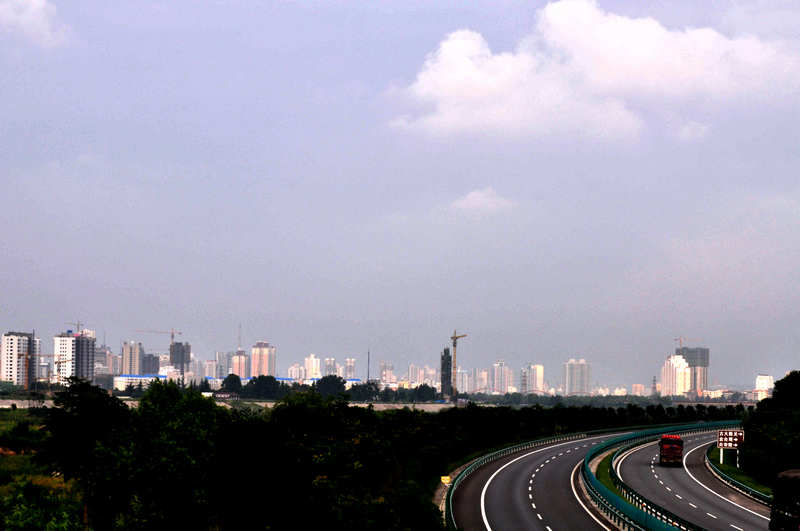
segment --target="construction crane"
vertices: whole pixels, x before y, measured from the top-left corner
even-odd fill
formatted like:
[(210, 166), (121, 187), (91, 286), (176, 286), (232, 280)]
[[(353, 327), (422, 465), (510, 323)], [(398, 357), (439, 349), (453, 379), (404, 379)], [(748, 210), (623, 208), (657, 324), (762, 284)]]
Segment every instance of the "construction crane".
[(701, 341), (695, 338), (688, 338), (680, 336), (681, 337), (674, 338), (673, 342), (674, 341), (679, 343), (679, 348), (683, 348), (683, 342), (686, 341)]
[(71, 325), (72, 325), (76, 327), (75, 332), (79, 334), (82, 332), (82, 327), (83, 323), (79, 320), (76, 322), (67, 322), (64, 324)]
[[(170, 334), (170, 357), (172, 357), (172, 347), (175, 342), (175, 334), (181, 335), (182, 332), (173, 328), (168, 331), (154, 330), (135, 330), (135, 332), (143, 333), (166, 334)], [(184, 385), (185, 365), (187, 360), (183, 359), (179, 369), (180, 369), (181, 381), (180, 383), (181, 387)]]
[(141, 329), (139, 330), (135, 330), (135, 332), (142, 333), (168, 334), (170, 334), (171, 339), (170, 341), (170, 345), (174, 344), (175, 334), (181, 335), (183, 333), (173, 328), (168, 331), (154, 330), (145, 330)]
[(452, 376), (451, 374), (452, 382), (451, 382), (453, 397), (456, 398), (457, 396), (457, 387), (456, 382), (457, 374), (456, 351), (458, 338), (459, 339), (467, 337), (467, 334), (458, 335), (455, 329), (452, 337), (451, 335), (452, 344), (453, 348), (452, 361)]

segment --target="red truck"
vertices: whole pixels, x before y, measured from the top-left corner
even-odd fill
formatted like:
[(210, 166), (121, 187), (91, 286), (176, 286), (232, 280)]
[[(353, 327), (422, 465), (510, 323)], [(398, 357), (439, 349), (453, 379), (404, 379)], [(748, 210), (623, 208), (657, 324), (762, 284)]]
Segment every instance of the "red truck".
[(663, 466), (668, 465), (682, 465), (683, 449), (683, 441), (679, 435), (666, 434), (661, 437), (659, 444), (659, 464)]

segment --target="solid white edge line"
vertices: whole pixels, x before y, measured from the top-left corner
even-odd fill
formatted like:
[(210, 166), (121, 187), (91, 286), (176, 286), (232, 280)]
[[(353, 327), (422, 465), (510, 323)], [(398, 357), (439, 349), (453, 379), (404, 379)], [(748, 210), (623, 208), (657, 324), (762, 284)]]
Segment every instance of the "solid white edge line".
[[(490, 484), (499, 473), (508, 466), (531, 455), (556, 447), (568, 444), (574, 444), (574, 441), (568, 441), (559, 444), (547, 446), (527, 453), (508, 462), (493, 473), (486, 482), (481, 492), (481, 498), (480, 502), (482, 518), (487, 531), (491, 531), (491, 527), (489, 524), (485, 508), (485, 499), (486, 493)], [(585, 440), (589, 440), (607, 437), (611, 434), (605, 434), (605, 435), (582, 439)], [(621, 435), (629, 432), (623, 432), (615, 435)], [(609, 531), (608, 528), (604, 528)]]
[[(574, 441), (568, 441), (562, 443), (546, 446), (515, 458), (499, 468), (487, 479), (481, 491), (481, 516), (483, 519), (483, 523), (486, 527), (487, 531), (492, 531), (492, 528), (489, 524), (489, 520), (486, 516), (486, 491), (489, 490), (489, 485), (495, 477), (498, 474), (503, 471), (504, 468), (516, 462), (529, 456), (559, 446), (563, 446), (566, 444), (575, 444)], [(602, 437), (608, 437), (608, 434), (604, 435), (599, 435), (596, 437), (590, 437), (586, 439), (582, 439), (585, 441), (594, 439), (598, 439)]]
[(574, 480), (575, 473), (579, 466), (584, 462), (582, 458), (576, 465), (573, 469), (570, 478), (570, 485), (572, 489), (573, 494), (575, 498), (584, 510), (601, 527), (607, 531), (611, 531), (608, 527), (593, 514), (586, 506), (580, 498), (575, 488), (573, 478)]
[(684, 454), (683, 463), (684, 469), (689, 476), (691, 478), (698, 484), (716, 496), (747, 512), (765, 520), (769, 521), (768, 517), (763, 516), (732, 501), (713, 490), (698, 480), (688, 469), (686, 462), (689, 455), (696, 450), (704, 446), (706, 446), (716, 442), (716, 439), (700, 444)]

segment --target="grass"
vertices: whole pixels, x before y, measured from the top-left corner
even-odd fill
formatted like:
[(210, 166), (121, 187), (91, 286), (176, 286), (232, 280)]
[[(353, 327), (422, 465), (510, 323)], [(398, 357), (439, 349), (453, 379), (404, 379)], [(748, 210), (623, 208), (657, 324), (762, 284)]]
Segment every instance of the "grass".
[[(709, 453), (709, 458), (718, 469), (731, 478), (747, 486), (768, 496), (772, 496), (772, 489), (749, 476), (730, 462), (726, 462), (722, 464), (719, 463), (719, 449), (714, 445)], [(730, 454), (730, 459), (734, 459), (732, 451), (726, 454), (726, 460)]]
[(599, 481), (614, 493), (618, 495), (627, 502), (623, 496), (621, 491), (615, 486), (611, 478), (610, 471), (612, 459), (616, 451), (616, 448), (608, 453), (599, 463), (596, 470), (595, 475), (598, 480)]

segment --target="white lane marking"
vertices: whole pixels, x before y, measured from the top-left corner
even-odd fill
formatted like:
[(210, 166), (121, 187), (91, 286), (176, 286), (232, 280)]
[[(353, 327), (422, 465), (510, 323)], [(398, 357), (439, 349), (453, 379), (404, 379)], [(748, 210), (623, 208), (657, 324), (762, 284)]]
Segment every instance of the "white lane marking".
[(548, 526), (546, 526), (546, 530), (548, 531), (552, 531), (552, 529)]
[(542, 517), (540, 513), (537, 513), (537, 516), (539, 520), (542, 520)]
[(533, 481), (533, 479), (531, 479), (530, 478), (529, 483), (532, 483)]
[(654, 476), (657, 480), (658, 479), (658, 475), (656, 474), (654, 474)]
[(646, 445), (635, 447), (625, 452), (619, 459), (615, 465), (615, 470), (620, 480), (623, 480), (621, 470), (622, 465), (627, 457), (633, 453), (639, 450), (658, 443), (658, 441), (654, 441), (656, 442), (646, 444)]
[(760, 518), (769, 521), (768, 517), (763, 516), (732, 501), (713, 490), (701, 482), (689, 471), (686, 463), (689, 455), (696, 450), (704, 446), (709, 445), (715, 442), (715, 439), (707, 442), (702, 443), (685, 453), (683, 460), (683, 466), (687, 474), (698, 484), (711, 493), (720, 498), (743, 510)]
[(529, 486), (529, 491), (533, 490), (532, 489), (532, 487), (530, 484)]
[(677, 494), (675, 494), (676, 498), (681, 499), (683, 499), (682, 496), (681, 496)]
[(663, 485), (663, 481), (661, 480), (659, 480), (659, 484)]
[[(496, 470), (489, 478), (482, 489), (480, 502), (482, 518), (487, 531), (491, 531), (492, 528), (489, 524), (485, 506), (485, 499), (489, 486), (495, 477), (504, 469), (514, 463), (531, 455), (547, 450), (568, 444), (573, 444), (570, 442), (566, 442), (541, 448), (527, 453), (515, 458)], [(595, 517), (589, 513), (606, 531), (611, 531), (606, 527)], [(586, 508), (581, 501), (581, 504), (587, 512), (590, 512)], [(622, 435), (630, 432), (623, 432), (618, 435)], [(573, 486), (573, 492), (577, 499), (577, 497)], [(582, 459), (579, 464), (583, 462)]]
[(531, 503), (533, 509), (536, 509), (536, 505), (535, 503)]
[(665, 487), (666, 489), (667, 490), (671, 492), (673, 490), (669, 487)]
[(732, 527), (740, 531), (744, 531), (743, 529), (735, 525), (731, 524), (729, 524), (731, 528)]
[(586, 506), (583, 502), (578, 495), (575, 488), (573, 479), (578, 468), (583, 462), (581, 459), (575, 466), (572, 471), (570, 478), (570, 482), (573, 494), (575, 498), (581, 506), (598, 525), (607, 531), (611, 531), (608, 527), (595, 516)]
[(532, 499), (532, 494), (529, 494), (529, 499), (533, 500)]
[(708, 512), (706, 512), (707, 515), (715, 519), (716, 519), (718, 518), (714, 515)]
[(696, 509), (697, 507), (696, 505), (690, 502), (689, 504), (691, 507)]

